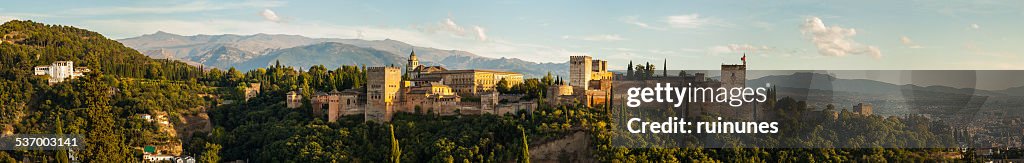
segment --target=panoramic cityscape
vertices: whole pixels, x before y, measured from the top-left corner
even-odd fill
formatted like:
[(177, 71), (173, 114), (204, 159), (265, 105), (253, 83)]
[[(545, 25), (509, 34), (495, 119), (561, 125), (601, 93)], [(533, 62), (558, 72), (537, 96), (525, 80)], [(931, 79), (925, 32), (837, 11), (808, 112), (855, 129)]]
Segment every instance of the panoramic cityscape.
[(0, 162), (859, 162), (1024, 162), (1024, 63), (1020, 62), (1020, 18), (1024, 17), (1020, 2), (1006, 1), (897, 2), (875, 1), (852, 2), (758, 1), (671, 2), (501, 1), (475, 2), (443, 1), (300, 1), (254, 0), (206, 1), (175, 0), (127, 2), (79, 2), (17, 1), (0, 8)]

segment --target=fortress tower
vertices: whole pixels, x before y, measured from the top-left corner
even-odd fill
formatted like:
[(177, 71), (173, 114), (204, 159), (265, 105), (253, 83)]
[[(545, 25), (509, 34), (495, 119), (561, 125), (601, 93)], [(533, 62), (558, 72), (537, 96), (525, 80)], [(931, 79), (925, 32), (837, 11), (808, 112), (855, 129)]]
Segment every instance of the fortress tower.
[(722, 87), (728, 88), (741, 87), (745, 87), (745, 80), (746, 82), (745, 73), (746, 69), (745, 65), (721, 65), (721, 79)]
[(385, 122), (390, 121), (391, 117), (394, 112), (394, 108), (398, 98), (399, 94), (401, 79), (401, 71), (399, 67), (392, 67), (372, 67), (368, 68), (366, 73), (367, 85), (367, 91), (366, 95), (367, 103), (365, 118), (366, 121), (372, 121)]
[(742, 87), (746, 87), (745, 83), (746, 79), (745, 77), (746, 67), (746, 59), (745, 54), (741, 59), (743, 63), (742, 65), (727, 65), (725, 64), (721, 65), (721, 82), (723, 87), (727, 88)]
[[(721, 65), (721, 73), (720, 80), (721, 86), (727, 89), (738, 88), (742, 88), (746, 87), (746, 59), (745, 54), (741, 59), (743, 62), (743, 64), (734, 64), (730, 65), (726, 64)], [(756, 113), (754, 107), (757, 104), (749, 104), (749, 103), (739, 107), (722, 106), (729, 109), (720, 109), (719, 112), (720, 115), (742, 119), (754, 119)]]
[(569, 84), (575, 88), (579, 88), (585, 91), (589, 86), (589, 82), (592, 76), (593, 64), (591, 56), (570, 56), (570, 82)]

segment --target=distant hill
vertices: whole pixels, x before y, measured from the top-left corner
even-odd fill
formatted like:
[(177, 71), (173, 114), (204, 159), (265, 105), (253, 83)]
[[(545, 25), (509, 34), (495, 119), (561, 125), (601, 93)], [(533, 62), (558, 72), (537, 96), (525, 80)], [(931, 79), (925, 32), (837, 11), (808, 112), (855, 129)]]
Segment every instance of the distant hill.
[(1024, 96), (1024, 86), (1018, 86), (1020, 87), (1015, 87), (1009, 88), (1002, 90), (997, 91), (997, 92), (1015, 96)]
[(368, 48), (359, 47), (352, 45), (334, 42), (324, 42), (315, 44), (284, 49), (274, 51), (269, 54), (263, 55), (234, 65), (236, 68), (245, 70), (266, 67), (273, 64), (278, 61), (282, 63), (289, 63), (288, 65), (306, 68), (316, 65), (324, 65), (330, 69), (336, 68), (342, 65), (362, 65), (371, 66), (400, 65), (405, 63), (406, 59), (395, 54), (389, 52)]
[(813, 89), (818, 90), (828, 90), (846, 92), (851, 92), (882, 95), (890, 95), (913, 91), (917, 92), (922, 91), (929, 92), (958, 94), (969, 95), (996, 96), (1024, 96), (1024, 87), (1018, 87), (1000, 91), (993, 91), (968, 88), (956, 88), (945, 86), (930, 86), (924, 87), (910, 84), (900, 85), (871, 80), (861, 79), (840, 79), (830, 75), (817, 73), (803, 72), (800, 72), (789, 75), (779, 75), (767, 76), (746, 81), (748, 86), (763, 86), (767, 83), (771, 83), (774, 86), (788, 88)]
[(73, 61), (75, 67), (87, 67), (96, 72), (123, 77), (175, 79), (184, 79), (196, 74), (178, 73), (160, 73), (169, 71), (198, 73), (198, 69), (180, 62), (154, 59), (146, 56), (131, 48), (126, 47), (119, 42), (107, 38), (96, 32), (70, 26), (54, 25), (48, 25), (32, 21), (12, 20), (0, 25), (0, 35), (4, 38), (0, 48), (0, 75), (7, 79), (14, 79), (26, 76), (31, 76), (33, 66), (48, 65), (55, 61)]
[(542, 77), (549, 71), (554, 75), (559, 75), (564, 78), (568, 78), (569, 65), (566, 63), (538, 63), (526, 61), (515, 58), (502, 58), (496, 59), (480, 57), (460, 56), (450, 56), (440, 61), (441, 65), (449, 67), (477, 68), (488, 69), (494, 69), (511, 71), (523, 73), (535, 77)]
[[(189, 63), (222, 68), (234, 67), (244, 70), (260, 67), (268, 58), (289, 58), (289, 54), (300, 54), (305, 57), (316, 58), (334, 58), (339, 55), (353, 57), (349, 52), (363, 51), (368, 53), (368, 50), (356, 50), (348, 46), (349, 51), (332, 51), (338, 53), (316, 53), (321, 51), (303, 46), (311, 46), (315, 44), (323, 46), (334, 46), (338, 44), (319, 44), (327, 42), (332, 42), (389, 53), (398, 57), (403, 62), (395, 63), (396, 66), (404, 66), (409, 53), (414, 50), (423, 64), (430, 65), (441, 65), (451, 69), (489, 69), (521, 72), (530, 76), (541, 76), (551, 71), (557, 75), (568, 76), (568, 62), (558, 63), (536, 63), (518, 59), (482, 57), (469, 52), (456, 50), (444, 50), (426, 47), (419, 47), (396, 40), (372, 40), (352, 39), (312, 38), (295, 35), (266, 34), (244, 35), (205, 35), (185, 36), (162, 32), (118, 40), (126, 45), (135, 49), (153, 58), (164, 58), (181, 60)], [(330, 62), (306, 59), (293, 58), (286, 61), (282, 60), (281, 64), (305, 67), (309, 65), (323, 64), (329, 67), (346, 64), (342, 62)], [(390, 55), (375, 55), (381, 57), (375, 62), (391, 64), (393, 59)], [(371, 61), (367, 58), (353, 59), (353, 61)], [(289, 52), (278, 52), (289, 48)], [(293, 49), (301, 47), (306, 50)], [(336, 61), (347, 61), (341, 58)]]
[(250, 53), (241, 49), (235, 47), (229, 46), (220, 46), (206, 52), (196, 55), (188, 56), (187, 61), (193, 62), (208, 66), (219, 67), (230, 67), (234, 66), (239, 63), (244, 62), (259, 56), (258, 54)]

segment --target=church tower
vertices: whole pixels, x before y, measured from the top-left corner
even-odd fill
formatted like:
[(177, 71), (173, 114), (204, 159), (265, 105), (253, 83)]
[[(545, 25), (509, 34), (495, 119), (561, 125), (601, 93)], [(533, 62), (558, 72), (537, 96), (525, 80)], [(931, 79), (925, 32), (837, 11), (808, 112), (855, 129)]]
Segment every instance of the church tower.
[(413, 77), (408, 75), (412, 75), (412, 71), (420, 65), (414, 50), (411, 51), (406, 68), (405, 75), (411, 77), (409, 78)]

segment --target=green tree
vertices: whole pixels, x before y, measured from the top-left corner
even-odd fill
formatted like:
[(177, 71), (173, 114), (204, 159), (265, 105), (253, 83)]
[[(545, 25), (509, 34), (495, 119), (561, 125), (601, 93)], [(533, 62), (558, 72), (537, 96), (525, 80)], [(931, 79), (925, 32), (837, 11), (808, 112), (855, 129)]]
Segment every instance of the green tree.
[(554, 78), (551, 73), (550, 70), (540, 81), (546, 85), (554, 85)]
[(635, 77), (634, 69), (632, 61), (630, 60), (629, 64), (626, 66), (627, 70), (626, 77), (631, 79)]
[(389, 124), (391, 139), (391, 152), (390, 161), (395, 163), (399, 163), (400, 161), (401, 155), (401, 151), (398, 140), (395, 136), (394, 132), (394, 128), (393, 124)]
[(501, 78), (496, 84), (496, 86), (495, 86), (498, 92), (503, 93), (503, 94), (506, 93), (510, 92), (510, 88), (509, 83), (505, 78)]
[[(68, 154), (66, 150), (58, 150), (56, 155), (54, 156), (57, 158), (57, 162), (62, 163), (67, 163), (71, 161), (67, 158)], [(56, 116), (55, 125), (54, 123), (56, 134), (63, 134), (63, 123), (59, 115)]]
[(519, 161), (520, 162), (527, 163), (531, 162), (528, 160), (530, 159), (529, 152), (528, 140), (526, 134), (525, 130), (521, 125), (519, 128), (521, 132), (522, 138), (522, 156)]
[(200, 157), (199, 160), (203, 162), (211, 163), (215, 163), (220, 161), (220, 157), (218, 154), (220, 151), (222, 147), (218, 144), (208, 143), (206, 143), (204, 150), (204, 151)]

